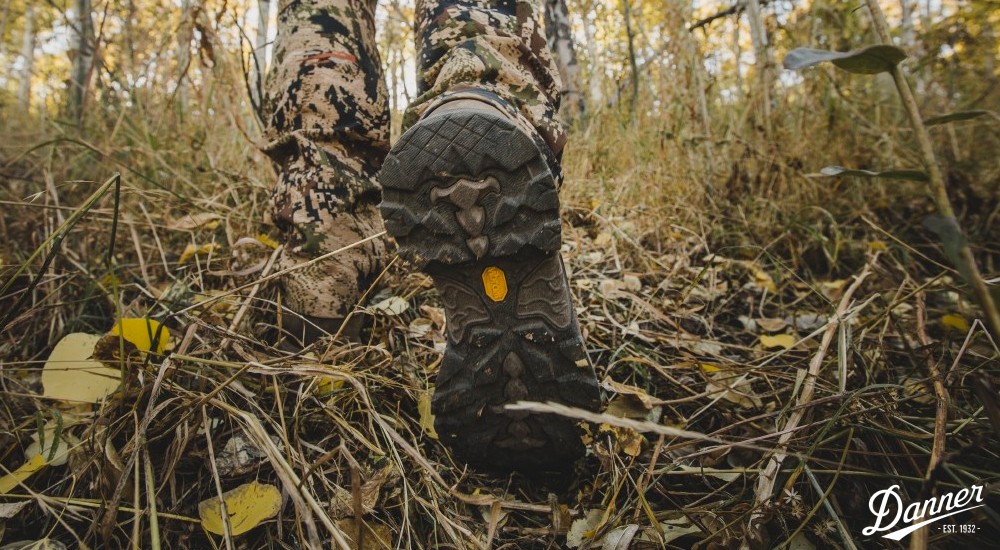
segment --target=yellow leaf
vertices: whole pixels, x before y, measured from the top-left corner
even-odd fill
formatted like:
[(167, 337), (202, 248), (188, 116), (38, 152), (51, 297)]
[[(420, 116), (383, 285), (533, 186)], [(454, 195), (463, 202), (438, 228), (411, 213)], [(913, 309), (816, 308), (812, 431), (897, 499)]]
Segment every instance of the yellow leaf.
[(709, 373), (719, 371), (720, 367), (711, 364), (703, 363), (699, 363), (698, 365), (704, 372)]
[(9, 493), (21, 483), (23, 482), (36, 472), (43, 468), (46, 464), (45, 458), (41, 455), (34, 455), (20, 467), (12, 472), (0, 478), (0, 493)]
[(259, 242), (272, 249), (276, 249), (279, 245), (279, 243), (267, 235), (265, 234), (259, 234), (256, 238)]
[[(260, 523), (277, 515), (281, 506), (281, 493), (276, 487), (254, 481), (240, 486), (223, 494), (231, 535), (239, 535), (257, 527)], [(225, 526), (222, 519), (222, 501), (216, 497), (198, 503), (199, 515), (203, 527), (209, 532), (219, 535), (225, 534)]]
[(99, 283), (107, 288), (111, 288), (115, 287), (120, 286), (121, 283), (119, 278), (113, 273), (108, 273), (100, 278)]
[(431, 410), (431, 400), (432, 390), (427, 392), (422, 393), (418, 399), (419, 424), (428, 437), (437, 440), (438, 435), (434, 427), (434, 422), (435, 418)]
[[(361, 526), (363, 534), (362, 541), (364, 550), (389, 550), (395, 547), (393, 546), (394, 539), (393, 534), (390, 530), (384, 523), (372, 521), (362, 521)], [(343, 533), (351, 548), (362, 548), (362, 546), (357, 544), (357, 522), (354, 518), (336, 520), (337, 526)]]
[(97, 403), (119, 387), (120, 371), (103, 366), (100, 362), (91, 359), (95, 347), (101, 336), (82, 333), (72, 333), (61, 339), (54, 348), (43, 368), (41, 377), (44, 397), (67, 401)]
[(776, 335), (761, 335), (760, 339), (762, 346), (766, 349), (773, 349), (777, 348), (788, 349), (794, 346), (796, 342), (795, 337), (789, 334), (780, 334)]
[(318, 377), (315, 392), (318, 395), (326, 395), (331, 393), (335, 390), (342, 388), (345, 383), (343, 379), (323, 376)]
[(771, 276), (767, 272), (756, 266), (752, 269), (754, 278), (754, 283), (759, 287), (764, 289), (773, 294), (777, 294), (777, 288)]
[(970, 328), (968, 323), (962, 316), (955, 314), (946, 314), (941, 317), (941, 321), (944, 326), (955, 330), (962, 333), (967, 333)]
[(869, 250), (873, 251), (884, 251), (888, 250), (888, 246), (885, 241), (877, 240), (872, 241), (868, 242), (868, 246)]
[(188, 244), (178, 260), (178, 265), (183, 265), (192, 258), (197, 255), (204, 255), (212, 253), (217, 249), (217, 245), (213, 243), (208, 243), (200, 246), (193, 244)]
[(124, 318), (111, 329), (111, 334), (116, 336), (120, 335), (126, 340), (136, 346), (140, 351), (151, 352), (153, 339), (158, 337), (156, 344), (156, 353), (161, 354), (165, 351), (169, 337), (169, 331), (165, 326), (161, 328), (160, 323), (152, 319), (138, 318)]

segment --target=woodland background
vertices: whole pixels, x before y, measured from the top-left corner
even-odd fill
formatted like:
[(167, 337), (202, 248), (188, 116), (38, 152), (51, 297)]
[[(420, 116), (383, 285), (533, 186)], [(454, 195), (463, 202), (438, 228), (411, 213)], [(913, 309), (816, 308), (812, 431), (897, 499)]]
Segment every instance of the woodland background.
[[(355, 548), (987, 548), (1000, 538), (1000, 360), (988, 304), (1000, 277), (1000, 3), (993, 0), (779, 1), (546, 0), (547, 34), (567, 86), (563, 113), (573, 128), (565, 159), (564, 250), (578, 310), (609, 404), (586, 435), (591, 453), (567, 483), (480, 475), (453, 461), (433, 433), (428, 403), (444, 340), (442, 311), (426, 277), (395, 263), (364, 307), (376, 317), (365, 346), (321, 339), (302, 354), (283, 351), (274, 313), (281, 298), (271, 283), (276, 233), (261, 222), (275, 171), (260, 150), (259, 75), (266, 71), (276, 2), (241, 0), (0, 0), (0, 497), (0, 545), (4, 548)], [(899, 543), (864, 534), (870, 494), (898, 483), (907, 503), (973, 484), (986, 484), (989, 505), (961, 517), (980, 528), (974, 535), (921, 530)], [(397, 135), (401, 111), (413, 95), (412, 1), (393, 0), (379, 5), (379, 39)], [(823, 63), (797, 72), (781, 68), (791, 50), (802, 47), (843, 52), (890, 41), (907, 53), (905, 61), (859, 56), (869, 75)], [(899, 82), (912, 91), (912, 103), (900, 101)]]

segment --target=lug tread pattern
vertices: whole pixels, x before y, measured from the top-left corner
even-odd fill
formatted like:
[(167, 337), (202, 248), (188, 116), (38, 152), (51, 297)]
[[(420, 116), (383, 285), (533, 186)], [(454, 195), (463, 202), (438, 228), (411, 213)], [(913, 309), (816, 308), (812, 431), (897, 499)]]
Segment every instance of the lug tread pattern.
[[(558, 253), (561, 242), (558, 195), (552, 171), (534, 141), (501, 116), (476, 109), (428, 117), (406, 132), (395, 145), (380, 174), (384, 200), (381, 207), (387, 230), (396, 239), (401, 255), (432, 276), (446, 310), (448, 343), (438, 374), (432, 404), (436, 431), (458, 458), (484, 470), (536, 473), (568, 470), (585, 452), (577, 422), (563, 417), (506, 410), (505, 405), (519, 401), (554, 402), (591, 410), (600, 408), (600, 393), (575, 315), (564, 268)], [(501, 270), (507, 290), (502, 298), (487, 296), (482, 275), (490, 266)]]
[(561, 231), (558, 214), (559, 203), (553, 175), (543, 154), (531, 139), (502, 116), (476, 110), (452, 112), (421, 121), (404, 134), (387, 157), (379, 177), (383, 187), (382, 213), (388, 233), (396, 239), (400, 255), (420, 267), (434, 261), (450, 264), (463, 263), (477, 258), (465, 242), (466, 233), (454, 214), (459, 207), (446, 201), (432, 201), (432, 189), (446, 189), (463, 177), (496, 177), (501, 183), (501, 192), (481, 202), (486, 211), (487, 226), (482, 231), (491, 237), (484, 255), (495, 256), (513, 255), (527, 246), (546, 251), (557, 251), (560, 245)]

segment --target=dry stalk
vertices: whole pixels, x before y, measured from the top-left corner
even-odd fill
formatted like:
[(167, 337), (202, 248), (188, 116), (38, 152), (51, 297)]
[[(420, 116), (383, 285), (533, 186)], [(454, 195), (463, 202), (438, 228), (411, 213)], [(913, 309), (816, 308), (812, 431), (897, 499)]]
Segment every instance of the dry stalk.
[[(932, 358), (928, 358), (929, 375), (933, 383), (936, 399), (936, 405), (933, 442), (925, 477), (925, 482), (929, 482), (935, 470), (942, 460), (945, 453), (946, 444), (948, 412), (950, 405), (950, 397), (945, 387), (939, 361)], [(922, 346), (926, 349), (931, 343), (926, 330), (926, 310), (924, 296), (922, 292), (916, 295), (917, 305), (917, 336)], [(928, 534), (927, 527), (923, 527), (912, 533), (910, 541), (910, 550), (926, 550), (928, 542)]]
[[(935, 155), (931, 139), (922, 119), (918, 105), (904, 73), (900, 65), (894, 65), (891, 72), (896, 88), (917, 142), (923, 165), (926, 171), (934, 203), (939, 215), (948, 223), (953, 224), (954, 230), (961, 235), (962, 233), (949, 198), (946, 185)], [(961, 264), (957, 266), (966, 277), (976, 299), (983, 311), (987, 327), (993, 335), (1000, 337), (1000, 313), (979, 270), (969, 244), (963, 237), (960, 241), (955, 259)], [(887, 22), (877, 0), (865, 0), (872, 16), (873, 24), (882, 43), (892, 45), (892, 40)]]
[(809, 409), (804, 406), (812, 400), (822, 364), (841, 323), (848, 321), (844, 317), (851, 303), (854, 294), (871, 272), (871, 268), (877, 260), (877, 256), (867, 264), (842, 296), (835, 314), (826, 328), (817, 351), (810, 362), (806, 376), (796, 403), (797, 409), (793, 411), (780, 431), (781, 435), (758, 478), (755, 493), (756, 510), (750, 517), (748, 528), (751, 533), (760, 534), (763, 530), (764, 510), (773, 493), (777, 475), (787, 455), (787, 445)]

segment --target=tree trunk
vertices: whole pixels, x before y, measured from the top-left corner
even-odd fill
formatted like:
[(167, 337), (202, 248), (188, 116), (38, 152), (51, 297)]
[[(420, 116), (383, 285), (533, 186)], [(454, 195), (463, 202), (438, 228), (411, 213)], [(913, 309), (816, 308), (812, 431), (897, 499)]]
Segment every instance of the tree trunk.
[[(5, 36), (6, 25), (9, 18), (10, 8), (10, 0), (5, 0), (2, 14), (0, 14), (0, 38)], [(0, 39), (0, 59), (6, 57), (6, 42)]]
[(603, 94), (601, 80), (601, 76), (598, 71), (599, 63), (593, 28), (585, 17), (582, 18), (587, 52), (589, 60), (588, 83), (589, 95), (590, 106), (599, 105), (603, 102)]
[(75, 53), (72, 62), (72, 69), (69, 90), (69, 101), (70, 113), (78, 122), (82, 118), (91, 75), (94, 56), (94, 31), (91, 11), (92, 9), (91, 0), (76, 0), (76, 5), (73, 37)]
[(254, 96), (254, 102), (259, 103), (261, 96), (261, 92), (266, 71), (267, 58), (266, 53), (269, 33), (271, 0), (258, 0), (258, 22), (253, 59), (254, 65), (251, 69), (251, 89)]
[(634, 36), (632, 28), (630, 0), (622, 0), (629, 58), (632, 80), (632, 89), (630, 109), (634, 111), (638, 97), (639, 85), (639, 78), (634, 45)]
[(572, 34), (569, 15), (565, 0), (546, 0), (544, 13), (547, 42), (557, 65), (562, 82), (562, 104), (561, 108), (568, 118), (572, 120), (586, 112), (586, 103), (580, 88), (580, 70), (577, 60), (575, 44)]
[(758, 99), (761, 104), (761, 112), (763, 117), (762, 124), (766, 133), (770, 134), (771, 120), (771, 104), (775, 74), (773, 58), (762, 14), (759, 0), (747, 0), (747, 10), (751, 32), (751, 37), (755, 52), (755, 63), (757, 67), (758, 92)]
[(191, 58), (191, 47), (193, 22), (191, 16), (190, 0), (182, 0), (180, 8), (181, 12), (180, 23), (178, 29), (175, 57), (177, 62), (177, 81), (175, 93), (179, 101), (181, 110), (186, 110), (188, 99), (187, 72), (188, 74)]
[(25, 21), (23, 29), (22, 48), (20, 53), (23, 65), (20, 72), (18, 94), (17, 93), (18, 104), (23, 112), (29, 108), (31, 99), (31, 81), (33, 76), (34, 62), (34, 52), (36, 40), (35, 21), (35, 8), (34, 4), (29, 3), (25, 15)]

